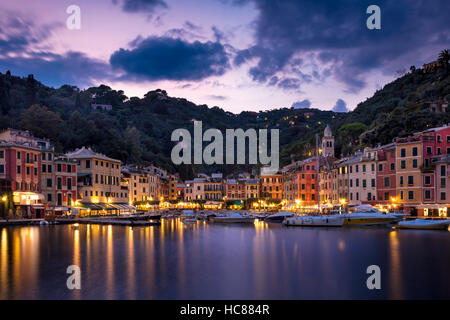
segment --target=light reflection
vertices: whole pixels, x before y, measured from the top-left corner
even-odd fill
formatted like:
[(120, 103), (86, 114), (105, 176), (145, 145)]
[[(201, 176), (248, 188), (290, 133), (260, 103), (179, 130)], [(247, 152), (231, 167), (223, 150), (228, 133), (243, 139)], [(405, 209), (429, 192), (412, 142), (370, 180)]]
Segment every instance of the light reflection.
[(107, 275), (107, 289), (108, 299), (114, 299), (114, 291), (115, 293), (114, 284), (114, 261), (113, 240), (113, 236), (112, 227), (110, 224), (107, 228), (107, 271), (106, 269)]
[(135, 285), (135, 276), (136, 272), (135, 267), (134, 244), (134, 232), (132, 227), (128, 227), (128, 259), (127, 263), (128, 275), (127, 280), (128, 287), (127, 285), (128, 291), (128, 299), (135, 299), (136, 292)]
[[(75, 265), (81, 268), (80, 261), (80, 240), (79, 229), (76, 229), (72, 231), (74, 231), (73, 242), (73, 265)], [(76, 299), (80, 299), (80, 290), (72, 290), (73, 298)]]
[(8, 252), (8, 235), (5, 227), (4, 229), (3, 227), (1, 235), (0, 250), (0, 299), (5, 299), (7, 298), (8, 288), (9, 288), (8, 283), (8, 269), (9, 265)]
[(394, 230), (389, 233), (390, 257), (390, 274), (391, 292), (393, 299), (401, 299), (403, 295), (402, 290), (402, 285), (401, 278), (402, 274), (401, 270), (400, 245), (398, 237), (399, 230)]

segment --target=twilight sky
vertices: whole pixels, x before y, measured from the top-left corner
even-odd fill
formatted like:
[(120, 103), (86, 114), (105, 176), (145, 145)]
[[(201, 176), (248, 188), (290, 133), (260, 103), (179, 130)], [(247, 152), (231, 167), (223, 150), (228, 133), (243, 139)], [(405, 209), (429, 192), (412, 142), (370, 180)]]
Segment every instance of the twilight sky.
[[(226, 110), (238, 113), (244, 110), (260, 110), (284, 107), (315, 108), (340, 111), (350, 110), (395, 77), (397, 71), (413, 65), (419, 66), (436, 58), (440, 50), (450, 47), (450, 0), (191, 0), (3, 0), (0, 4), (0, 73), (9, 69), (13, 74), (24, 76), (31, 73), (44, 84), (57, 87), (67, 83), (83, 88), (93, 85), (106, 84), (117, 90), (122, 89), (128, 97), (137, 96), (142, 97), (146, 92), (159, 88), (167, 90), (170, 96), (184, 97), (198, 104), (216, 105)], [(381, 30), (368, 30), (366, 8), (374, 3), (381, 8)], [(70, 30), (66, 27), (67, 9), (71, 4), (81, 7), (81, 30)]]

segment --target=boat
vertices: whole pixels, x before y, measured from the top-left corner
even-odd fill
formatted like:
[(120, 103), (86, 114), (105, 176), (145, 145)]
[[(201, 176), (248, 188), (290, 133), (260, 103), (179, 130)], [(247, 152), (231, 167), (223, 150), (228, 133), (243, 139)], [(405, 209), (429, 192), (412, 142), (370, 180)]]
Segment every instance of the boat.
[(394, 223), (402, 219), (402, 218), (397, 215), (386, 213), (381, 212), (369, 205), (361, 205), (353, 208), (354, 212), (338, 215), (343, 217), (344, 221), (343, 225), (348, 226), (359, 226), (382, 225)]
[(254, 218), (241, 215), (240, 213), (233, 213), (228, 215), (222, 216), (218, 216), (212, 217), (212, 221), (215, 223), (253, 223), (254, 219)]
[(417, 220), (403, 221), (399, 222), (397, 226), (397, 228), (404, 229), (412, 229), (433, 230), (447, 230), (450, 224), (450, 220), (439, 220), (419, 219), (415, 219)]
[(264, 221), (273, 222), (282, 222), (287, 218), (292, 217), (295, 215), (291, 212), (287, 211), (281, 211), (283, 212), (276, 213), (265, 217), (264, 220)]
[(298, 226), (319, 227), (342, 227), (344, 222), (345, 218), (340, 215), (320, 216), (313, 216), (307, 215), (309, 216), (287, 217), (283, 222), (284, 225), (289, 226)]

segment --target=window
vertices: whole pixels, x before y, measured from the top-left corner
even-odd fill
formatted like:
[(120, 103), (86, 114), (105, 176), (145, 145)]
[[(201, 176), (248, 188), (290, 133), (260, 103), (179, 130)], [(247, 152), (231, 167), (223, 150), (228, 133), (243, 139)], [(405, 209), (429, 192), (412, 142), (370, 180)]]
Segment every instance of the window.
[(439, 146), (437, 149), (437, 154), (441, 154), (441, 149)]
[(42, 172), (45, 173), (46, 172), (46, 168), (47, 166), (43, 164), (42, 167)]
[(366, 167), (365, 163), (362, 167), (362, 171), (365, 172), (366, 172)]
[(366, 179), (363, 179), (362, 182), (363, 189), (364, 188), (366, 187)]
[(62, 167), (61, 164), (57, 164), (57, 172), (61, 172), (62, 171)]
[(52, 160), (52, 154), (50, 153), (48, 153), (48, 159), (49, 161)]
[(431, 183), (431, 177), (429, 176), (425, 176), (425, 183), (424, 181), (425, 185), (430, 185)]
[(395, 169), (395, 163), (391, 163), (390, 167), (391, 171), (394, 171)]
[(408, 176), (408, 185), (413, 185), (414, 183), (414, 176)]
[(414, 191), (408, 191), (408, 199), (410, 200), (414, 200)]
[(439, 175), (444, 176), (446, 175), (446, 170), (445, 166), (441, 166), (441, 171), (440, 169), (441, 173), (441, 174)]
[(412, 156), (417, 156), (418, 154), (418, 148), (417, 147), (413, 147), (412, 150)]
[(21, 152), (19, 151), (17, 151), (17, 159), (21, 159)]
[(17, 174), (20, 174), (21, 172), (21, 166), (17, 166)]
[(431, 191), (429, 190), (425, 190), (425, 198), (426, 200), (430, 200), (431, 198)]
[(52, 179), (47, 179), (47, 187), (52, 187)]
[(407, 149), (403, 148), (401, 150), (401, 157), (406, 157), (406, 150)]
[(441, 178), (440, 180), (440, 184), (441, 188), (445, 188), (446, 186), (446, 178)]
[(441, 192), (440, 196), (440, 200), (446, 200), (446, 193), (445, 192)]
[(372, 200), (372, 196), (370, 192), (369, 192), (367, 197), (369, 202), (370, 201)]
[(418, 166), (418, 160), (417, 159), (413, 159), (412, 166), (413, 168), (417, 168)]
[(85, 165), (86, 168), (90, 168), (90, 160), (86, 160)]
[(48, 173), (52, 173), (52, 165), (48, 165), (48, 171), (47, 169)]
[(356, 187), (359, 187), (359, 179), (356, 179), (355, 181), (356, 183)]
[(400, 191), (400, 199), (403, 200), (404, 198), (404, 192), (402, 191)]
[(4, 173), (4, 165), (0, 165), (0, 173)]
[(384, 200), (389, 200), (389, 192), (385, 192), (384, 196)]
[(426, 149), (426, 153), (429, 155), (433, 154), (432, 153), (432, 148), (431, 147), (427, 147)]
[(371, 179), (371, 187), (375, 187), (376, 186), (376, 182), (375, 179)]
[(47, 201), (50, 202), (52, 201), (52, 194), (47, 194)]
[(384, 180), (384, 185), (385, 187), (389, 187), (390, 185), (390, 178), (389, 177), (385, 177)]
[(401, 160), (401, 169), (405, 169), (406, 167), (406, 161), (405, 160)]
[(67, 178), (67, 189), (70, 190), (72, 189), (72, 179), (71, 178)]
[(441, 137), (440, 135), (437, 135), (437, 142), (442, 142)]
[(359, 165), (356, 165), (355, 167), (355, 171), (358, 172), (359, 172)]
[(57, 204), (58, 206), (62, 206), (62, 195), (63, 194), (59, 193), (57, 195)]
[(61, 178), (57, 178), (57, 189), (62, 189), (62, 179)]
[(403, 185), (404, 181), (404, 177), (402, 176), (400, 176), (400, 185)]
[(43, 153), (42, 152), (41, 157), (42, 160), (46, 160), (46, 155), (47, 154)]

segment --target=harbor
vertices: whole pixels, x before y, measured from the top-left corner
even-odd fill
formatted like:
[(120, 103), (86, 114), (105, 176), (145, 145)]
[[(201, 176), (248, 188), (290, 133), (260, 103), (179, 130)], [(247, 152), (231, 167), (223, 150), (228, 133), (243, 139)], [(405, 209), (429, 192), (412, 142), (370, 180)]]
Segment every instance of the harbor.
[[(0, 228), (0, 299), (425, 299), (448, 299), (450, 257), (444, 253), (450, 249), (449, 231), (395, 229), (390, 225), (332, 228), (288, 227), (278, 222), (269, 222), (256, 218), (250, 223), (216, 223), (212, 220), (195, 219), (185, 224), (181, 215), (177, 217), (161, 217), (160, 225), (134, 226), (90, 223), (56, 224), (28, 226), (9, 226)], [(373, 291), (366, 289), (366, 268), (371, 264), (379, 265), (382, 273), (382, 289)], [(67, 277), (66, 270), (69, 265), (79, 265), (81, 270), (81, 290), (67, 290), (66, 283)]]

